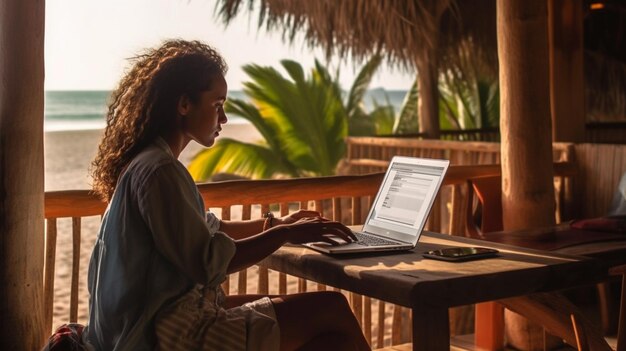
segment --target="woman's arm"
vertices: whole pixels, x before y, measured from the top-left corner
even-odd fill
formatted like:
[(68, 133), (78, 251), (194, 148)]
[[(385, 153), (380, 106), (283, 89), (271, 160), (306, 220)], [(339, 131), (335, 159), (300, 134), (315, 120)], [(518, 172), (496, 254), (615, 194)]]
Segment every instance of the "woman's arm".
[(257, 263), (275, 251), (286, 243), (300, 244), (304, 243), (324, 241), (334, 245), (337, 244), (331, 237), (336, 236), (348, 242), (356, 239), (354, 235), (349, 229), (339, 222), (331, 222), (319, 217), (304, 217), (292, 223), (278, 225), (258, 234), (239, 240), (235, 240), (236, 252), (229, 265), (227, 271), (229, 274), (246, 268)]
[(246, 238), (262, 232), (265, 219), (255, 219), (257, 220), (233, 221), (220, 221), (220, 225), (219, 230), (229, 235), (232, 239), (238, 240)]
[[(233, 239), (238, 240), (244, 239), (253, 236), (262, 232), (264, 227), (265, 219), (255, 219), (257, 220), (233, 221), (220, 221), (220, 225), (219, 230), (227, 234)], [(300, 210), (283, 217), (276, 217), (271, 219), (271, 224), (269, 228), (284, 224), (290, 224), (295, 222), (302, 218), (313, 217), (320, 217), (320, 213), (315, 211), (304, 210)]]

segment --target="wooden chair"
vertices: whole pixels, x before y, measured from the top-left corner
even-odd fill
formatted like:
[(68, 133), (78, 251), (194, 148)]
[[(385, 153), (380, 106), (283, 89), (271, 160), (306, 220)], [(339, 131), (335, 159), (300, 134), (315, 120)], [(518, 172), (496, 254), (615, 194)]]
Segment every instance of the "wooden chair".
[[(501, 176), (490, 176), (470, 179), (467, 181), (468, 193), (468, 204), (466, 207), (466, 220), (467, 236), (478, 239), (484, 239), (483, 233), (494, 232), (503, 230), (503, 226), (501, 196)], [(474, 201), (474, 195), (478, 201), (476, 211), (473, 205)]]
[[(503, 227), (501, 180), (500, 175), (467, 179), (468, 194), (465, 219), (466, 235), (473, 238), (487, 240), (493, 239), (487, 233), (502, 231)], [(498, 349), (503, 343), (504, 324), (503, 307), (499, 304), (491, 302), (476, 305), (475, 319), (476, 327), (476, 346), (486, 349)], [(601, 319), (603, 324), (603, 328), (606, 332), (611, 329), (612, 316), (608, 284), (600, 282), (597, 286)], [(579, 244), (585, 244), (584, 238)], [(473, 202), (477, 202), (475, 207)]]

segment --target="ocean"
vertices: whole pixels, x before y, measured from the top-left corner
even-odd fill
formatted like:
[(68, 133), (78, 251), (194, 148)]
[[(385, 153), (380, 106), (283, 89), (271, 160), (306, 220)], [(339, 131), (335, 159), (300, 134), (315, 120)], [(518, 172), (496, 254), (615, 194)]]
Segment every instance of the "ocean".
[[(110, 91), (45, 91), (44, 118), (44, 131), (82, 130), (102, 129), (106, 126), (105, 117)], [(397, 112), (402, 104), (406, 91), (396, 90), (387, 90), (376, 88), (368, 91), (364, 100), (365, 107), (368, 111), (372, 109), (375, 100), (379, 106), (386, 104), (387, 97)], [(229, 124), (250, 123), (241, 117), (229, 115)], [(241, 91), (229, 91), (229, 96), (240, 99), (246, 99), (246, 95)]]

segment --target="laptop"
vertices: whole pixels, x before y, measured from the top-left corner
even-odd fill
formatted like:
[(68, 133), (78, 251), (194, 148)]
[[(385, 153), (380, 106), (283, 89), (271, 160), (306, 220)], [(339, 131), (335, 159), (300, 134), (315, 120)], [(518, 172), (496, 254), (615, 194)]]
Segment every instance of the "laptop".
[(362, 230), (354, 233), (357, 237), (357, 241), (348, 243), (343, 242), (339, 245), (333, 245), (323, 242), (303, 244), (308, 248), (328, 254), (344, 254), (383, 251), (408, 250), (412, 249), (416, 246), (449, 165), (449, 160), (430, 159), (396, 156), (392, 158)]

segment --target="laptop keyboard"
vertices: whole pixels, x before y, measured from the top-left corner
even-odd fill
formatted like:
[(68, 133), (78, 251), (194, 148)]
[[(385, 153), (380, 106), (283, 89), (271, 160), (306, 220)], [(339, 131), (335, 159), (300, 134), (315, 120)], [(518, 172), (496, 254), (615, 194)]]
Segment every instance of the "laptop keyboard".
[(358, 232), (353, 232), (357, 238), (356, 243), (361, 245), (368, 246), (397, 246), (399, 243), (372, 236), (364, 233)]

